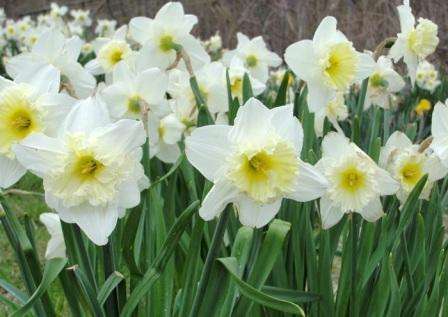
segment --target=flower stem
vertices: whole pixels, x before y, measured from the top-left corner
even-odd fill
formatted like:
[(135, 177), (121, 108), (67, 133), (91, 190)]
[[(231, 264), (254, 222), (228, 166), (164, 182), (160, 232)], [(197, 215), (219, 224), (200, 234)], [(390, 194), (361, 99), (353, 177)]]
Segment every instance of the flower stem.
[(357, 269), (356, 271), (357, 263), (357, 248), (358, 230), (358, 226), (356, 214), (352, 213), (350, 218), (351, 226), (351, 238), (352, 250), (351, 254), (352, 258), (351, 269), (351, 287), (350, 310), (350, 317), (357, 316), (356, 289), (357, 286), (356, 281), (356, 277)]
[[(115, 264), (113, 248), (110, 240), (103, 248), (103, 260), (105, 280), (112, 274), (115, 272)], [(118, 300), (117, 291), (116, 287), (110, 294), (107, 299), (104, 307), (108, 316), (119, 316)]]
[(192, 317), (198, 316), (199, 309), (207, 286), (213, 264), (220, 247), (221, 242), (224, 234), (227, 221), (230, 213), (227, 207), (222, 213), (216, 226), (208, 253), (206, 259), (199, 282), (197, 291), (193, 302), (192, 309), (189, 316)]

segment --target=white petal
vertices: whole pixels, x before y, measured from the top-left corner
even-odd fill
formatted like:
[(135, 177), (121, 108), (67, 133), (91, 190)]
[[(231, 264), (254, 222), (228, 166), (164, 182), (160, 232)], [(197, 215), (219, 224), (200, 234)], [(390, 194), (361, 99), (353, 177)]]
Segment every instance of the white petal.
[(381, 168), (377, 168), (375, 179), (377, 180), (379, 193), (382, 195), (391, 195), (395, 194), (398, 190), (400, 186), (398, 182), (392, 178), (390, 174), (385, 170)]
[(89, 97), (89, 98), (82, 100), (75, 104), (73, 108), (70, 112), (65, 121), (63, 127), (63, 131), (72, 133), (81, 132), (88, 134), (97, 128), (105, 125), (111, 122), (109, 116), (106, 106), (98, 97)]
[(371, 55), (366, 53), (358, 53), (359, 63), (357, 72), (355, 78), (356, 81), (361, 81), (368, 77), (374, 72), (376, 65), (376, 64)]
[(404, 34), (405, 33), (413, 29), (415, 24), (415, 18), (412, 13), (411, 9), (409, 5), (401, 5), (397, 7), (397, 8), (399, 15), (400, 24), (401, 30)]
[(328, 196), (323, 196), (320, 200), (320, 213), (322, 225), (323, 229), (329, 229), (340, 221), (344, 215), (344, 214), (339, 207), (335, 206)]
[(235, 200), (238, 194), (237, 188), (227, 181), (221, 180), (216, 183), (207, 194), (203, 201), (201, 206), (199, 210), (199, 215), (206, 221), (211, 220), (220, 214), (228, 204)]
[(211, 62), (210, 57), (201, 44), (200, 41), (193, 36), (189, 34), (185, 37), (184, 37), (180, 43), (190, 56), (193, 69), (199, 69), (203, 66)]
[(161, 103), (165, 96), (168, 85), (168, 77), (166, 73), (157, 68), (152, 68), (144, 71), (138, 75), (137, 80), (137, 85), (136, 89), (140, 96), (142, 96), (149, 105), (153, 105)]
[(49, 136), (56, 136), (60, 128), (61, 124), (65, 119), (68, 114), (77, 100), (64, 93), (60, 94), (46, 94), (41, 96), (37, 101), (42, 108), (46, 113), (45, 118), (45, 134)]
[(96, 145), (101, 153), (108, 153), (111, 155), (123, 156), (144, 144), (146, 140), (146, 134), (142, 122), (140, 121), (128, 119), (123, 119), (116, 122), (95, 130), (91, 135), (93, 138), (98, 140)]
[(245, 226), (251, 227), (260, 228), (264, 226), (270, 222), (275, 216), (278, 212), (280, 208), (282, 199), (280, 199), (270, 204), (260, 205), (251, 199), (247, 197), (241, 197), (234, 203), (238, 213), (238, 217), (241, 223)]
[(268, 131), (271, 124), (271, 119), (273, 114), (262, 102), (255, 98), (250, 98), (244, 105), (239, 108), (232, 128), (229, 136), (233, 143), (238, 143), (245, 142), (246, 139), (254, 142), (259, 142), (263, 140)]
[(313, 42), (318, 43), (322, 42), (326, 42), (331, 35), (337, 32), (337, 21), (334, 17), (330, 16), (326, 16), (326, 17), (322, 19), (315, 32), (313, 38)]
[(308, 82), (308, 81), (313, 80), (319, 75), (320, 69), (314, 49), (312, 40), (303, 40), (290, 45), (286, 50), (284, 56), (285, 61), (298, 78)]
[(63, 34), (55, 28), (47, 31), (42, 34), (32, 49), (32, 53), (51, 60), (58, 56), (64, 46), (65, 42), (65, 38)]
[(308, 89), (307, 101), (310, 112), (316, 112), (323, 108), (325, 108), (329, 102), (333, 99), (335, 95), (335, 91), (326, 86), (320, 82), (312, 81), (307, 83)]
[(86, 204), (80, 206), (76, 206), (71, 208), (64, 208), (57, 210), (60, 216), (61, 220), (70, 223), (76, 223), (93, 243), (100, 246), (107, 244), (108, 238), (115, 228), (117, 222), (119, 211), (117, 207), (111, 207), (107, 206), (103, 207), (99, 206), (93, 206)]
[(432, 118), (432, 122), (431, 131), (434, 138), (440, 138), (447, 137), (448, 135), (448, 107), (444, 104), (440, 102), (438, 102), (435, 106), (433, 111)]
[(181, 153), (178, 145), (176, 144), (166, 144), (162, 142), (160, 142), (156, 147), (155, 149), (150, 148), (150, 153), (151, 157), (155, 155), (155, 156), (163, 162), (171, 164), (175, 163), (179, 157)]
[(190, 163), (204, 175), (208, 180), (213, 181), (217, 175), (221, 172), (226, 163), (225, 160), (230, 155), (231, 147), (229, 136), (232, 127), (225, 125), (210, 125), (195, 129), (190, 136), (185, 139), (185, 152)]
[(51, 237), (47, 245), (45, 256), (46, 259), (59, 258), (66, 258), (66, 249), (60, 219), (58, 215), (54, 213), (42, 213), (39, 217), (39, 219), (45, 226)]
[(51, 172), (60, 167), (58, 158), (65, 154), (64, 144), (58, 139), (49, 137), (41, 133), (33, 133), (19, 144), (14, 146), (13, 150), (19, 162), (24, 166), (35, 174), (41, 177)]
[(439, 158), (435, 155), (430, 155), (426, 160), (424, 164), (424, 172), (428, 174), (428, 182), (433, 182), (442, 179), (447, 175), (448, 171), (448, 167), (444, 166)]
[(75, 62), (67, 62), (61, 65), (61, 70), (63, 74), (68, 78), (70, 84), (73, 88), (77, 98), (86, 98), (92, 95), (96, 87), (96, 80), (92, 74), (86, 69), (82, 67), (79, 63)]
[(33, 66), (27, 69), (23, 69), (17, 76), (14, 80), (19, 83), (22, 82), (27, 83), (37, 88), (39, 94), (50, 92), (51, 93), (58, 93), (60, 86), (60, 71), (52, 65), (43, 62), (39, 63), (33, 64)]
[(127, 181), (122, 183), (119, 187), (118, 191), (118, 195), (117, 199), (119, 206), (123, 208), (123, 209), (127, 209), (132, 208), (136, 206), (140, 203), (140, 189), (138, 183), (135, 181)]
[(374, 222), (376, 221), (384, 215), (382, 206), (381, 201), (379, 197), (373, 199), (359, 212), (364, 219), (370, 222)]
[(271, 122), (273, 126), (276, 130), (276, 134), (293, 144), (295, 149), (299, 155), (301, 151), (303, 143), (303, 129), (301, 124), (297, 118), (293, 116), (293, 105), (291, 104), (285, 106), (277, 107), (271, 110), (272, 112), (272, 117)]
[(144, 44), (150, 37), (149, 29), (150, 30), (151, 30), (152, 24), (152, 20), (146, 17), (135, 17), (130, 20), (129, 25), (129, 31), (130, 37), (136, 41), (141, 44)]
[(16, 160), (7, 158), (7, 157), (0, 155), (0, 188), (7, 188), (19, 181), (22, 176), (26, 173), (26, 169)]
[(337, 159), (346, 155), (352, 152), (352, 147), (351, 147), (349, 139), (342, 135), (338, 133), (334, 132), (329, 132), (331, 133), (326, 134), (322, 142), (322, 151), (323, 157), (332, 157)]
[(313, 166), (300, 160), (299, 170), (295, 191), (287, 196), (288, 198), (293, 199), (300, 202), (305, 202), (313, 200), (318, 198), (325, 194), (328, 187), (328, 182), (324, 176)]

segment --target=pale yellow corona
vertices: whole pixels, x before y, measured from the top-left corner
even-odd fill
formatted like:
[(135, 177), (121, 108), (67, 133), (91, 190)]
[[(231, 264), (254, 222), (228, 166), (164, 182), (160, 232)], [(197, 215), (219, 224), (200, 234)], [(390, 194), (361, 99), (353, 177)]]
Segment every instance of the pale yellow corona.
[(108, 43), (102, 47), (98, 53), (98, 58), (101, 65), (106, 71), (111, 71), (117, 63), (128, 57), (131, 52), (129, 45), (125, 41), (119, 40), (113, 40)]

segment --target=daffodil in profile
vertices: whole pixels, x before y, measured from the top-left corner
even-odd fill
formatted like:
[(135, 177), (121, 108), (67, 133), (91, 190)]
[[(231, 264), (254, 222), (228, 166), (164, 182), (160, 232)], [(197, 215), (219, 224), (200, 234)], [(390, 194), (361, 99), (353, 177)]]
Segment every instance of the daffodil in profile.
[(29, 170), (43, 179), (46, 204), (57, 212), (62, 221), (69, 223), (76, 223), (97, 246), (106, 244), (109, 236), (115, 228), (118, 218), (124, 216), (126, 209), (139, 205), (141, 190), (149, 185), (140, 162), (142, 155), (142, 146), (147, 138), (141, 121), (124, 119), (111, 123), (105, 105), (97, 97), (91, 97), (77, 103), (66, 118), (57, 137), (48, 137), (41, 133), (33, 133), (13, 149), (19, 161)]
[(252, 227), (262, 227), (275, 217), (280, 208), (282, 198), (288, 198), (303, 202), (313, 200), (321, 196), (327, 188), (327, 181), (313, 166), (300, 160), (300, 155), (303, 139), (303, 131), (298, 119), (293, 116), (293, 109), (292, 105), (269, 109), (256, 99), (251, 97), (238, 111), (234, 126), (224, 125), (211, 125), (197, 128), (185, 139), (186, 154), (189, 161), (196, 168), (209, 180), (214, 184), (202, 203), (199, 213), (203, 219), (210, 220), (220, 214), (227, 204), (233, 203), (241, 224)]
[(390, 109), (391, 103), (391, 95), (401, 90), (405, 85), (405, 83), (401, 76), (394, 70), (392, 62), (388, 57), (380, 56), (376, 63), (374, 71), (369, 78), (364, 107), (364, 109), (369, 109), (373, 104), (385, 109)]
[(237, 36), (238, 43), (236, 49), (224, 53), (223, 60), (229, 66), (232, 59), (235, 55), (243, 61), (246, 68), (253, 77), (264, 83), (269, 79), (269, 67), (278, 67), (282, 62), (281, 58), (275, 53), (268, 49), (265, 42), (261, 36), (258, 36), (251, 39), (247, 36), (239, 32), (238, 31)]
[(435, 106), (432, 116), (432, 122), (431, 131), (433, 140), (430, 147), (439, 158), (444, 166), (448, 167), (448, 108), (447, 103), (438, 102)]
[(322, 157), (318, 162), (316, 166), (327, 178), (329, 182), (329, 186), (327, 191), (320, 201), (320, 212), (323, 228), (327, 229), (338, 223), (345, 213), (355, 212), (360, 213), (363, 218), (372, 222), (380, 218), (383, 214), (383, 210), (380, 198), (383, 195), (391, 195), (397, 192), (399, 188), (399, 183), (391, 177), (387, 171), (377, 166), (377, 164), (358, 147), (344, 136), (335, 132), (331, 132), (324, 137), (322, 144)]
[(381, 150), (380, 159), (380, 166), (389, 171), (393, 178), (397, 180), (400, 184), (400, 189), (396, 195), (403, 204), (414, 187), (425, 174), (428, 174), (428, 180), (421, 194), (421, 198), (428, 199), (434, 182), (445, 177), (448, 171), (447, 167), (444, 167), (438, 157), (426, 149), (417, 144), (413, 144), (411, 140), (403, 132), (397, 131), (390, 136), (385, 145)]
[(328, 120), (339, 133), (343, 133), (338, 121), (344, 121), (348, 116), (348, 109), (345, 102), (344, 94), (338, 92), (328, 103), (325, 107), (320, 109), (315, 112), (315, 118), (314, 123), (315, 131), (316, 135), (320, 137), (323, 135), (323, 130), (326, 117)]
[(421, 61), (434, 52), (439, 42), (438, 34), (438, 26), (430, 20), (423, 18), (419, 18), (417, 25), (408, 0), (404, 0), (403, 4), (397, 7), (400, 21), (401, 32), (397, 34), (397, 39), (391, 48), (389, 54), (397, 63), (402, 57), (408, 68), (408, 73), (413, 83), (414, 82), (417, 68), (419, 61)]
[(368, 53), (360, 53), (356, 51), (352, 44), (341, 31), (337, 30), (337, 22), (335, 18), (330, 16), (323, 19), (317, 29), (312, 40), (302, 40), (291, 45), (286, 49), (285, 56), (285, 61), (298, 78), (306, 82), (308, 89), (307, 101), (311, 111), (314, 112), (320, 108), (325, 107), (332, 98), (336, 91), (346, 92), (353, 83), (358, 82), (368, 77), (373, 72), (375, 64), (373, 59)]
[[(243, 98), (243, 85), (244, 75), (248, 74), (249, 81), (251, 85), (253, 93), (256, 96), (260, 95), (266, 88), (266, 84), (251, 76), (249, 70), (244, 66), (244, 62), (236, 55), (232, 60), (228, 69), (229, 76), (230, 82), (230, 90), (233, 98), (237, 98), (242, 104)], [(225, 73), (224, 74), (223, 79), (226, 80)]]
[(42, 65), (33, 76), (26, 78), (18, 77), (14, 82), (0, 76), (0, 188), (5, 188), (9, 187), (18, 181), (26, 172), (26, 168), (19, 163), (13, 150), (13, 146), (21, 142), (30, 135), (37, 133), (44, 133), (52, 136), (56, 135), (61, 122), (67, 115), (75, 100), (68, 95), (58, 93), (60, 84), (59, 75), (56, 69), (47, 65)]
[(165, 69), (175, 61), (176, 57), (176, 50), (179, 45), (185, 50), (190, 57), (193, 67), (196, 69), (210, 62), (210, 58), (198, 39), (189, 33), (197, 22), (197, 17), (189, 14), (185, 14), (181, 2), (168, 2), (159, 10), (153, 19), (145, 17), (138, 17), (132, 18), (129, 24), (130, 37), (137, 42), (142, 45), (142, 51), (151, 63), (151, 66)]

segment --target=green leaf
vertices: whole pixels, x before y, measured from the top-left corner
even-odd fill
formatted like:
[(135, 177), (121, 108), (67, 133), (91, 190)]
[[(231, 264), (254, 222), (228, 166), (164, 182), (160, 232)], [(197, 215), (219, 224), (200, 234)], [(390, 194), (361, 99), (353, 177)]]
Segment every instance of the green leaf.
[(17, 300), (22, 303), (25, 303), (28, 299), (28, 295), (27, 295), (23, 292), (15, 287), (15, 286), (0, 278), (0, 287), (2, 288)]
[(38, 300), (45, 292), (51, 284), (57, 277), (64, 268), (67, 262), (67, 258), (55, 258), (47, 261), (44, 270), (42, 280), (40, 284), (34, 293), (22, 307), (18, 311), (14, 312), (12, 316), (22, 316), (32, 307), (36, 300)]
[[(257, 289), (260, 289), (264, 285), (276, 262), (278, 257), (281, 253), (284, 240), (290, 228), (290, 223), (277, 219), (275, 219), (270, 225), (257, 258), (252, 268), (247, 281), (248, 283)], [(243, 299), (238, 303), (237, 310), (237, 315), (244, 316), (248, 314), (252, 306), (252, 302)]]
[(266, 294), (273, 297), (287, 301), (295, 303), (304, 303), (313, 302), (321, 300), (321, 295), (316, 293), (310, 292), (301, 291), (290, 289), (286, 289), (278, 287), (268, 286), (263, 286), (261, 290)]
[(274, 104), (275, 107), (285, 105), (287, 101), (287, 94), (290, 80), (290, 76), (293, 76), (291, 72), (288, 69), (285, 73), (279, 88)]
[(182, 153), (167, 173), (155, 181), (150, 184), (151, 189), (152, 188), (154, 187), (165, 180), (175, 172), (179, 167), (185, 158), (185, 154), (183, 153)]
[(195, 201), (186, 208), (176, 221), (170, 230), (160, 252), (153, 263), (130, 295), (127, 302), (122, 311), (121, 317), (125, 317), (130, 316), (140, 301), (151, 289), (154, 284), (159, 278), (172, 255), (183, 233), (190, 222), (190, 220), (198, 205), (199, 205), (199, 201)]
[(221, 262), (231, 275), (232, 279), (237, 285), (241, 294), (250, 300), (261, 305), (280, 311), (287, 313), (296, 314), (296, 315), (305, 316), (303, 310), (297, 305), (291, 302), (280, 299), (274, 297), (264, 293), (258, 290), (254, 287), (247, 283), (241, 280), (238, 276), (238, 263), (237, 259), (233, 257), (227, 258), (221, 258), (217, 260)]
[(242, 91), (243, 95), (243, 104), (247, 102), (250, 98), (254, 96), (250, 80), (249, 76), (246, 72), (243, 77)]
[(97, 296), (97, 299), (102, 307), (111, 293), (124, 278), (124, 276), (119, 272), (113, 272), (104, 283), (100, 289)]

